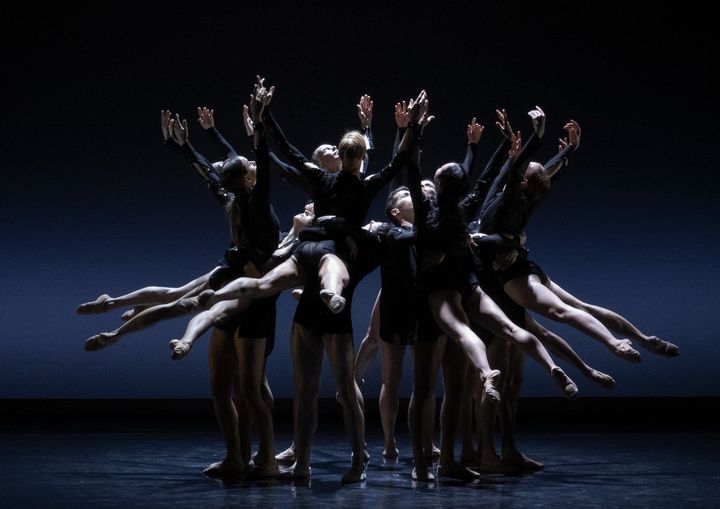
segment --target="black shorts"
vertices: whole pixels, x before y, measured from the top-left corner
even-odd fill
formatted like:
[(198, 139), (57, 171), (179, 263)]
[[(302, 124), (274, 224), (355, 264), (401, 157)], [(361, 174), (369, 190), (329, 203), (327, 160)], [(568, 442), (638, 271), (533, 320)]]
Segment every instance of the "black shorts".
[(275, 337), (276, 309), (276, 302), (279, 295), (275, 295), (270, 297), (253, 300), (249, 307), (238, 314), (233, 316), (215, 328), (231, 333), (236, 333), (239, 338), (257, 339), (262, 338), (266, 338), (266, 346), (265, 355), (269, 356), (274, 347)]
[(304, 327), (317, 336), (325, 334), (352, 334), (352, 296), (354, 292), (354, 286), (350, 285), (343, 290), (342, 295), (346, 300), (346, 305), (341, 313), (333, 314), (320, 296), (320, 287), (317, 275), (309, 277), (297, 306), (293, 321)]
[(418, 315), (423, 312), (423, 305), (429, 311), (426, 298), (419, 290), (407, 295), (390, 295), (381, 292), (379, 305), (380, 319), (380, 339), (387, 343), (401, 345), (409, 345), (414, 343), (418, 327)]
[(531, 275), (537, 275), (545, 285), (549, 279), (549, 278), (539, 265), (528, 259), (523, 258), (518, 260), (505, 270), (497, 272), (503, 285), (508, 282), (516, 278)]
[(320, 261), (325, 254), (336, 254), (335, 241), (331, 240), (323, 240), (321, 241), (307, 241), (301, 242), (295, 246), (292, 255), (305, 272), (308, 279), (316, 278)]

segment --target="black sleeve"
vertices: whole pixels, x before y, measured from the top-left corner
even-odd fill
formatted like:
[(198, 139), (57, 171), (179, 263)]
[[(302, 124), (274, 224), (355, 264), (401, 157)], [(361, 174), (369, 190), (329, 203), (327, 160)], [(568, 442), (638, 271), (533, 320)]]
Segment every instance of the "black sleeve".
[(269, 110), (266, 115), (266, 120), (268, 132), (273, 138), (277, 144), (283, 156), (287, 158), (294, 167), (298, 169), (310, 161), (294, 146), (290, 143), (272, 114)]
[(219, 175), (212, 165), (210, 161), (196, 150), (188, 140), (182, 147), (175, 142), (167, 140), (166, 143), (172, 150), (180, 154), (196, 171), (206, 183), (210, 191), (216, 199), (219, 202), (224, 206), (232, 199), (232, 195), (222, 188)]
[(422, 191), (421, 184), (420, 167), (411, 160), (407, 166), (407, 172), (408, 186), (414, 209), (414, 223), (418, 229), (423, 226), (426, 222), (429, 211), (427, 200)]
[(364, 174), (369, 174), (370, 158), (371, 152), (373, 152), (375, 148), (371, 127), (361, 129), (362, 134), (364, 135), (368, 144), (367, 149), (365, 155), (363, 159), (362, 172)]
[(472, 175), (474, 167), (474, 163), (478, 145), (477, 143), (468, 143), (465, 158), (462, 165), (468, 175)]
[(400, 170), (404, 168), (408, 164), (410, 157), (409, 151), (402, 151), (396, 156), (390, 164), (378, 172), (369, 176), (365, 177), (364, 182), (371, 196), (373, 196), (381, 189), (385, 186), (399, 174)]
[(395, 137), (391, 159), (394, 159), (397, 155), (399, 148), (399, 146), (406, 130), (406, 128), (402, 128), (398, 127)]
[(530, 157), (537, 151), (541, 144), (541, 139), (534, 133), (525, 145), (524, 145), (516, 158), (511, 165), (503, 198), (515, 199), (521, 191), (521, 183), (524, 177), (525, 171), (530, 161)]
[(543, 165), (545, 169), (551, 168), (557, 164), (562, 162), (562, 166), (555, 172), (551, 178), (553, 183), (555, 182), (556, 178), (558, 178), (563, 169), (567, 166), (567, 161), (570, 153), (574, 151), (574, 147), (571, 145), (570, 144)]
[(225, 159), (228, 159), (239, 156), (237, 152), (230, 144), (221, 134), (218, 129), (213, 126), (210, 128), (205, 130), (207, 134), (211, 137), (223, 154)]
[(270, 205), (269, 195), (270, 181), (270, 158), (267, 143), (264, 132), (264, 127), (261, 123), (255, 126), (255, 130), (261, 133), (257, 145), (254, 150), (256, 159), (257, 170), (256, 173), (256, 183), (253, 192), (253, 200), (257, 203), (269, 209)]
[(489, 194), (490, 188), (499, 174), (502, 166), (503, 157), (510, 145), (510, 141), (504, 138), (502, 142), (496, 150), (476, 181), (474, 186), (465, 198), (460, 205), (464, 212), (466, 218), (470, 219), (475, 218), (481, 205)]
[(303, 174), (298, 171), (295, 167), (285, 163), (278, 158), (276, 154), (269, 152), (270, 162), (270, 167), (286, 182), (310, 194), (312, 190), (312, 187)]

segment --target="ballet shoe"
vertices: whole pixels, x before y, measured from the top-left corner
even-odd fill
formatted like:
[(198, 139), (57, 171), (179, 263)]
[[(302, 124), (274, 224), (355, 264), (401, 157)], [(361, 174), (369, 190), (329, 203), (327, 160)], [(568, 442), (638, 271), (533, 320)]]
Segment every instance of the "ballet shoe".
[(576, 385), (564, 371), (558, 366), (554, 366), (551, 370), (551, 375), (564, 394), (568, 399), (573, 399), (577, 398), (578, 394), (578, 389)]
[(614, 346), (613, 350), (616, 355), (632, 363), (641, 363), (641, 358), (640, 353), (632, 347), (632, 342), (628, 339), (622, 339)]
[(483, 392), (485, 396), (489, 398), (492, 403), (498, 403), (501, 399), (500, 394), (497, 389), (497, 385), (500, 380), (501, 372), (498, 370), (492, 370), (483, 381)]
[(663, 340), (654, 336), (648, 340), (639, 342), (639, 345), (648, 351), (665, 357), (675, 357), (680, 355), (680, 350), (678, 346), (672, 343)]
[(109, 309), (109, 305), (108, 301), (112, 298), (106, 294), (102, 294), (94, 301), (84, 303), (78, 306), (76, 312), (81, 315), (88, 314), (95, 314), (107, 312)]
[(344, 308), (346, 304), (346, 299), (340, 295), (335, 293), (328, 289), (320, 290), (320, 296), (323, 301), (328, 307), (333, 314), (337, 314), (341, 312)]

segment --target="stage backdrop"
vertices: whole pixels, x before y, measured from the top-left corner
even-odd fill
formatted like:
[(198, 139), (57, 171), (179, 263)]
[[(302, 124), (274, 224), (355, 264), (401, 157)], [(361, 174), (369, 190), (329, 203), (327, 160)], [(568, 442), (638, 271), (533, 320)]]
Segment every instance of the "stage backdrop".
[[(83, 352), (85, 338), (119, 325), (119, 312), (77, 317), (75, 307), (105, 292), (116, 296), (146, 285), (179, 285), (210, 270), (228, 245), (228, 228), (222, 211), (192, 169), (162, 144), (158, 114), (164, 107), (188, 117), (191, 142), (210, 155), (213, 150), (196, 120), (196, 106), (214, 107), (217, 126), (241, 152), (250, 151), (241, 126), (241, 111), (257, 72), (278, 86), (272, 108), (291, 140), (308, 155), (318, 143), (336, 143), (344, 131), (358, 126), (355, 104), (362, 93), (374, 99), (375, 169), (389, 160), (394, 136), (393, 103), (427, 89), (435, 119), (423, 137), (423, 171), (429, 176), (439, 164), (464, 157), (466, 125), (474, 115), (486, 128), (477, 156), (481, 166), (499, 143), (493, 110), (506, 107), (514, 127), (528, 137), (532, 129), (525, 112), (539, 104), (547, 113), (547, 137), (540, 158), (552, 157), (565, 120), (576, 119), (583, 128), (582, 143), (565, 174), (527, 227), (531, 255), (557, 283), (584, 300), (618, 310), (643, 330), (681, 345), (682, 357), (667, 360), (644, 352), (642, 365), (631, 365), (611, 355), (600, 344), (567, 327), (551, 324), (591, 365), (616, 377), (619, 386), (611, 393), (588, 382), (572, 367), (566, 368), (585, 396), (720, 396), (717, 374), (720, 321), (717, 308), (719, 246), (716, 149), (718, 101), (705, 59), (713, 60), (702, 13), (684, 14), (656, 6), (640, 18), (622, 14), (615, 7), (561, 2), (528, 9), (522, 6), (383, 6), (298, 3), (292, 7), (245, 5), (217, 10), (203, 4), (184, 12), (97, 6), (82, 10), (67, 6), (10, 12), (3, 92), (0, 279), (2, 283), (0, 345), (0, 398), (200, 398), (208, 396), (207, 336), (180, 362), (171, 361), (168, 340), (181, 336), (188, 319), (176, 319), (134, 335), (101, 352)], [(287, 341), (295, 302), (287, 294), (279, 298), (276, 345), (266, 371), (276, 397), (291, 397), (293, 382)], [(288, 226), (307, 198), (274, 175), (270, 194), (282, 224)], [(358, 288), (353, 308), (356, 348), (364, 334), (380, 278), (373, 272)], [(533, 362), (528, 363), (523, 395), (554, 396), (558, 391)], [(379, 360), (365, 375), (367, 396), (379, 394)], [(322, 396), (335, 394), (328, 366), (324, 368)], [(383, 220), (382, 195), (367, 219)], [(409, 395), (411, 366), (408, 360), (401, 395)]]

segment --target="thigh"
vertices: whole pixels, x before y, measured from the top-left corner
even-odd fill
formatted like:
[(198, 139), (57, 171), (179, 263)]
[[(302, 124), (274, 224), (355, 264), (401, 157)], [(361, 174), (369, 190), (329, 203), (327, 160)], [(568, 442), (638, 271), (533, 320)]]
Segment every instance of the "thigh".
[(523, 307), (538, 312), (542, 313), (553, 307), (564, 307), (565, 305), (560, 298), (541, 282), (540, 278), (535, 275), (528, 275), (519, 277), (507, 282), (504, 286), (505, 292), (516, 302)]
[(233, 332), (224, 331), (220, 329), (214, 329), (210, 339), (208, 355), (211, 384), (215, 386), (231, 387), (237, 375), (237, 359), (235, 351), (233, 336)]
[(324, 349), (321, 337), (299, 324), (293, 323), (291, 339), (291, 352), (295, 376), (296, 390), (298, 385), (318, 387), (320, 379)]
[(249, 338), (236, 335), (235, 340), (235, 348), (238, 364), (239, 377), (241, 384), (241, 390), (249, 390), (259, 395), (263, 384), (265, 369), (265, 362), (266, 338)]
[(354, 361), (354, 346), (352, 334), (338, 333), (336, 334), (323, 334), (322, 341), (328, 356), (330, 364), (336, 379), (340, 382), (352, 377)]

